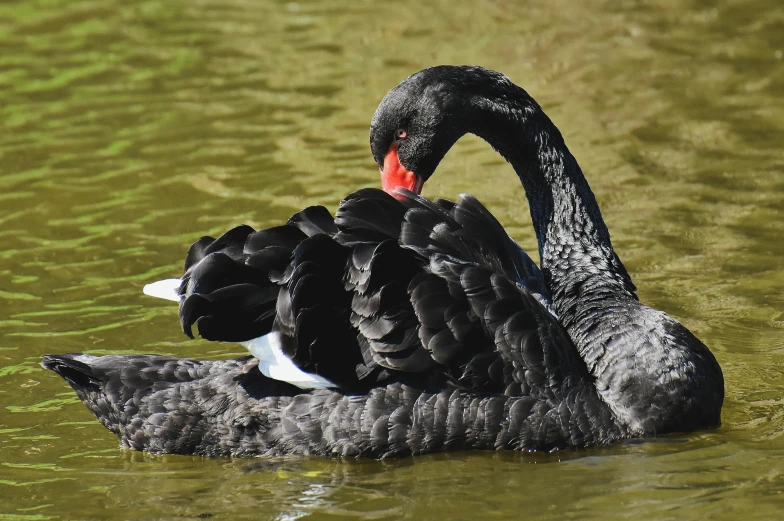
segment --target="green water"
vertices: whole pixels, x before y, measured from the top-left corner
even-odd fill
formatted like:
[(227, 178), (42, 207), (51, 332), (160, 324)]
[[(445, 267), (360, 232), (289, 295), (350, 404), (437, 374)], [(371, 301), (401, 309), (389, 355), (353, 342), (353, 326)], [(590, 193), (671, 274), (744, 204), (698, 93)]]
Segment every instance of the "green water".
[[(781, 519), (784, 495), (784, 9), (779, 0), (594, 2), (426, 2), (278, 2), (247, 0), (84, 1), (76, 0), (3, 0), (0, 11), (0, 520), (93, 519), (546, 519)], [(187, 245), (205, 233), (216, 234), (238, 223), (272, 226), (307, 204), (335, 205), (349, 191), (380, 182), (368, 148), (368, 125), (377, 103), (390, 87), (419, 68), (440, 63), (475, 63), (502, 71), (533, 94), (560, 128), (593, 187), (618, 250), (646, 302), (679, 318), (709, 345), (724, 369), (727, 391), (721, 429), (593, 450), (536, 455), (464, 453), (383, 462), (311, 458), (236, 460), (147, 455), (120, 451), (117, 440), (93, 419), (63, 380), (37, 366), (43, 353), (160, 353), (217, 359), (242, 353), (237, 346), (185, 340), (179, 330), (176, 307), (141, 295), (143, 283), (178, 275)], [(483, 141), (466, 137), (454, 148), (424, 192), (452, 198), (464, 190), (476, 193), (529, 251), (536, 252), (525, 199), (510, 168)]]

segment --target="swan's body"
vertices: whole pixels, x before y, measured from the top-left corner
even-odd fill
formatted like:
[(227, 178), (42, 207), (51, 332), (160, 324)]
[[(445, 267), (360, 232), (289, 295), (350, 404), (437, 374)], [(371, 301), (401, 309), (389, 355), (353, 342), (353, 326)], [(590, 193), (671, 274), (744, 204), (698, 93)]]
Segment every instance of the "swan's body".
[(384, 188), (420, 189), (452, 144), (467, 131), (483, 137), (513, 165), (526, 190), (539, 245), (541, 272), (477, 200), (465, 195), (458, 203), (430, 202), (409, 191), (362, 190), (343, 200), (334, 219), (320, 206), (296, 213), (286, 225), (256, 232), (248, 227), (235, 228), (217, 240), (205, 237), (190, 247), (183, 279), (145, 288), (145, 292), (180, 301), (180, 319), (187, 335), (196, 323), (202, 338), (244, 342), (254, 356), (240, 360), (207, 362), (156, 356), (49, 355), (43, 364), (66, 378), (86, 405), (128, 447), (146, 451), (212, 455), (315, 454), (386, 456), (472, 448), (546, 450), (604, 444), (629, 438), (718, 426), (723, 396), (723, 375), (711, 352), (679, 322), (638, 302), (633, 283), (612, 248), (608, 232), (586, 180), (555, 127), (527, 93), (499, 74), (476, 67), (433, 67), (410, 77), (387, 94), (372, 121), (371, 149), (381, 168)]

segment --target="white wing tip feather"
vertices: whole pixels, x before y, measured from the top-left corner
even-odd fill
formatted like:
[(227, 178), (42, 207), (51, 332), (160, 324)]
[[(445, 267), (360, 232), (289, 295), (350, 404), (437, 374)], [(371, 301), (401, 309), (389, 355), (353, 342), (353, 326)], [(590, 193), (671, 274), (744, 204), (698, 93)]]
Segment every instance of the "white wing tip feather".
[[(298, 368), (282, 351), (279, 338), (275, 332), (264, 336), (241, 343), (249, 350), (251, 354), (259, 360), (259, 370), (266, 376), (273, 379), (290, 383), (302, 389), (311, 389), (337, 387), (334, 383), (327, 379), (316, 374), (307, 373)], [(181, 284), (181, 279), (165, 279), (144, 286), (143, 291), (145, 295), (177, 302), (181, 300), (178, 290)]]
[(182, 299), (177, 290), (181, 284), (181, 279), (165, 279), (144, 286), (143, 292), (146, 295), (171, 301), (178, 302)]

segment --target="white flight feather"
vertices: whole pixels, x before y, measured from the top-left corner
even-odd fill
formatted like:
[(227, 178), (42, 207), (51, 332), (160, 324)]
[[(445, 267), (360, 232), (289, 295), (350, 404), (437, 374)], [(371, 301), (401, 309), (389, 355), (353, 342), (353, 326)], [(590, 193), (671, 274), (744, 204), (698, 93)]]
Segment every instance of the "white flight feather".
[(283, 353), (278, 333), (273, 332), (264, 336), (240, 343), (246, 347), (253, 356), (259, 360), (258, 369), (267, 377), (281, 381), (285, 381), (303, 389), (308, 389), (336, 387), (334, 383), (324, 377), (302, 371)]
[(143, 291), (145, 295), (177, 302), (181, 301), (181, 297), (177, 291), (181, 284), (181, 279), (165, 279), (144, 286)]
[[(271, 333), (267, 335), (239, 343), (247, 348), (252, 355), (259, 360), (258, 367), (262, 374), (273, 379), (290, 383), (300, 388), (305, 389), (336, 387), (330, 380), (315, 374), (307, 373), (298, 368), (282, 351), (279, 333)], [(178, 290), (181, 284), (181, 279), (166, 279), (143, 286), (143, 294), (176, 302), (181, 300)]]

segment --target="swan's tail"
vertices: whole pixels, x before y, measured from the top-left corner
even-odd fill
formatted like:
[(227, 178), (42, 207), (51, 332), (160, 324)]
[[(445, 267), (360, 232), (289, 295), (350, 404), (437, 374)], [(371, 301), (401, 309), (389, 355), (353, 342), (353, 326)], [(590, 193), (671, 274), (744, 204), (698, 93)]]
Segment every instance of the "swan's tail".
[(255, 368), (256, 360), (250, 357), (233, 360), (203, 361), (155, 355), (119, 355), (95, 356), (73, 353), (61, 355), (45, 355), (40, 365), (57, 373), (69, 383), (83, 403), (104, 426), (118, 436), (122, 447), (157, 453), (220, 455), (241, 455), (252, 451), (257, 454), (267, 451), (267, 417), (299, 391), (295, 386), (264, 377)]
[(107, 392), (107, 385), (111, 379), (106, 372), (92, 362), (100, 358), (76, 353), (59, 355), (44, 355), (41, 364), (44, 368), (54, 371), (66, 380), (74, 390), (79, 398), (103, 425), (117, 435), (121, 437), (121, 425), (127, 421), (127, 415), (122, 414), (122, 400), (126, 394), (121, 386), (115, 386), (115, 393)]
[[(67, 381), (84, 404), (105, 427), (116, 434), (125, 448), (145, 449), (149, 439), (146, 433), (135, 427), (158, 411), (167, 416), (171, 413), (161, 399), (156, 399), (155, 389), (177, 392), (178, 383), (191, 382), (199, 377), (199, 362), (183, 359), (150, 355), (123, 356), (117, 355), (99, 357), (76, 353), (59, 355), (44, 355), (41, 364), (45, 368), (54, 371)], [(175, 431), (182, 430), (172, 428), (170, 434), (176, 439)], [(166, 419), (171, 428), (177, 422)]]
[(100, 382), (96, 377), (90, 366), (79, 360), (79, 358), (85, 355), (73, 354), (66, 354), (64, 355), (44, 355), (41, 364), (44, 368), (54, 371), (62, 377), (76, 390), (80, 389), (85, 390), (91, 387), (100, 387)]

